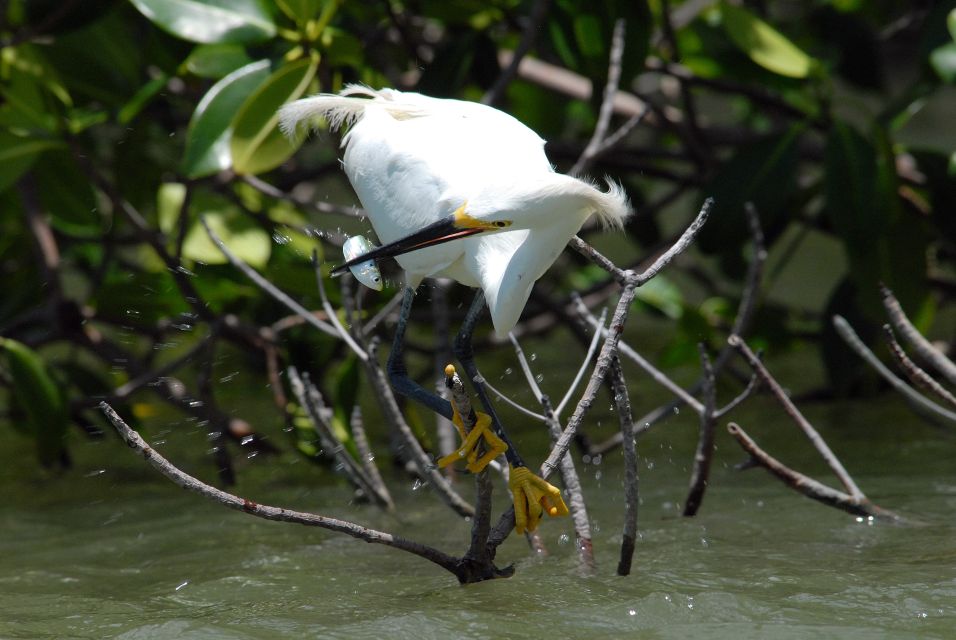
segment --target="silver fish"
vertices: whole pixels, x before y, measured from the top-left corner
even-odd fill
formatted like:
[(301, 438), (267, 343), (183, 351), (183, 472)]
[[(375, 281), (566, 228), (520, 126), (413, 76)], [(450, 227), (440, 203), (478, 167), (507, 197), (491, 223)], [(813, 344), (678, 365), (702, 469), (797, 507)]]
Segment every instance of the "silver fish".
[[(353, 266), (349, 268), (354, 277), (361, 283), (370, 288), (379, 291), (383, 289), (383, 282), (380, 271), (372, 259)], [(346, 262), (373, 250), (375, 246), (362, 235), (357, 235), (348, 238), (343, 245), (343, 254)]]

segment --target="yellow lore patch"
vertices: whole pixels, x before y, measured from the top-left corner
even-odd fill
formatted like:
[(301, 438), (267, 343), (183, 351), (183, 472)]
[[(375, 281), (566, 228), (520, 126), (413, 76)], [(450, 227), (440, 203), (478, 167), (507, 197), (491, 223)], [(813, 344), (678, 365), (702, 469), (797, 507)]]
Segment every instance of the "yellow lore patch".
[(507, 220), (498, 220), (494, 221), (482, 220), (471, 216), (465, 210), (468, 202), (465, 202), (454, 212), (455, 226), (460, 229), (479, 229), (484, 231), (488, 231), (510, 227), (513, 221)]

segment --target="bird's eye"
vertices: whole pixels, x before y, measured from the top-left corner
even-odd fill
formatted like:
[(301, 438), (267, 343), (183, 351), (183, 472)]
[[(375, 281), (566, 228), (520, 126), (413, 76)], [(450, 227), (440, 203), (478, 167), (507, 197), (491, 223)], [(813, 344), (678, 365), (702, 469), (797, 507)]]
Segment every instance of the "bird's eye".
[(503, 228), (507, 226), (507, 223), (504, 221), (497, 221), (494, 223), (497, 228)]

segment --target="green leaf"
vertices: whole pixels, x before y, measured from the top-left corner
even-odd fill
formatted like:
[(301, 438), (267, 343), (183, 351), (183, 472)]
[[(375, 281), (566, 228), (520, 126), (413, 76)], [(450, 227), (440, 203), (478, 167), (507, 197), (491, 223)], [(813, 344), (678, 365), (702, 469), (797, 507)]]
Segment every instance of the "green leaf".
[(184, 63), (185, 69), (196, 76), (214, 79), (219, 79), (253, 62), (246, 52), (245, 48), (239, 44), (229, 43), (216, 43), (214, 44), (204, 44), (196, 46)]
[(778, 31), (745, 9), (725, 3), (721, 4), (722, 23), (730, 39), (758, 65), (780, 75), (793, 78), (806, 78), (816, 66), (816, 61)]
[(276, 0), (276, 3), (282, 11), (299, 25), (302, 25), (316, 17), (320, 6), (324, 3), (323, 0)]
[(230, 147), (234, 171), (241, 174), (257, 174), (273, 169), (281, 164), (294, 153), (298, 146), (281, 133), (278, 128), (278, 110), (281, 105), (302, 95), (312, 80), (319, 61), (314, 58), (300, 60), (282, 67), (272, 74), (245, 102), (233, 120)]
[(950, 34), (954, 41), (956, 41), (956, 8), (953, 8), (947, 16), (946, 23)]
[(951, 42), (934, 49), (929, 56), (929, 61), (934, 70), (941, 79), (948, 83), (952, 83), (956, 82), (956, 42)]
[(741, 275), (746, 267), (742, 259), (741, 248), (750, 238), (744, 207), (747, 202), (752, 202), (758, 211), (764, 232), (772, 240), (788, 222), (795, 197), (798, 162), (797, 146), (803, 132), (803, 127), (796, 126), (782, 135), (774, 136), (740, 147), (733, 156), (722, 165), (702, 189), (702, 193), (714, 197), (716, 202), (712, 215), (720, 224), (705, 226), (698, 238), (698, 245), (704, 252), (720, 254), (725, 272)]
[(58, 140), (48, 140), (26, 137), (20, 137), (4, 131), (0, 131), (0, 191), (4, 190), (14, 183), (33, 165), (40, 153), (52, 149), (63, 148), (64, 144)]
[(188, 178), (197, 178), (216, 173), (230, 167), (233, 161), (230, 151), (231, 124), (246, 98), (269, 77), (269, 60), (262, 60), (245, 66), (228, 75), (211, 87), (198, 104), (189, 123), (182, 171)]
[(160, 230), (163, 234), (170, 235), (175, 228), (185, 201), (187, 191), (185, 185), (181, 183), (169, 182), (161, 184), (157, 192), (157, 217)]
[(141, 13), (161, 28), (175, 36), (197, 43), (252, 43), (268, 40), (276, 34), (276, 27), (266, 4), (260, 0), (129, 0)]
[(882, 129), (876, 129), (873, 142), (845, 123), (837, 122), (832, 128), (825, 151), (825, 182), (826, 210), (834, 229), (842, 240), (850, 262), (850, 276), (855, 285), (860, 307), (873, 320), (882, 319), (883, 312), (878, 293), (878, 283), (882, 282), (894, 290), (906, 306), (917, 306), (925, 295), (926, 237), (923, 221), (902, 209), (898, 195), (898, 180), (895, 169), (895, 159), (890, 142)]
[(140, 112), (166, 85), (170, 78), (164, 74), (161, 75), (151, 80), (141, 87), (127, 103), (122, 107), (117, 115), (117, 119), (120, 124), (127, 124), (133, 120)]
[[(231, 252), (254, 268), (261, 269), (267, 264), (271, 253), (271, 238), (267, 232), (256, 226), (247, 218), (232, 211), (223, 212), (216, 211), (203, 214), (210, 227), (223, 242)], [(209, 237), (202, 225), (197, 222), (187, 233), (183, 246), (183, 257), (207, 264), (225, 264), (227, 259)]]
[(37, 180), (39, 197), (45, 211), (50, 213), (52, 223), (56, 229), (70, 233), (87, 234), (100, 232), (103, 219), (99, 212), (97, 199), (88, 177), (78, 166), (72, 155), (66, 151), (45, 152), (33, 167), (33, 173)]
[(38, 455), (44, 466), (65, 461), (66, 452), (65, 439), (69, 421), (66, 400), (62, 394), (61, 387), (51, 375), (42, 357), (30, 348), (14, 340), (0, 337), (0, 349), (5, 353), (6, 367), (13, 386), (13, 397), (27, 418), (29, 429), (36, 441)]

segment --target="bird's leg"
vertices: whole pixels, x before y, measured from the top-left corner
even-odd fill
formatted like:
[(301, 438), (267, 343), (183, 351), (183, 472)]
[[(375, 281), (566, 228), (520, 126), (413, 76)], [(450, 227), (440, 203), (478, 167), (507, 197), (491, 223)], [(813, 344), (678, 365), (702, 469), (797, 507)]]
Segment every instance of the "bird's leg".
[(455, 340), (454, 350), (456, 355), (474, 386), (477, 394), (490, 417), (494, 432), (508, 447), (505, 454), (510, 466), (509, 483), (515, 510), (515, 529), (520, 534), (535, 531), (543, 515), (556, 516), (568, 515), (569, 511), (561, 496), (560, 490), (529, 470), (508, 437), (486, 393), (482, 379), (475, 364), (472, 343), (473, 331), (485, 305), (484, 293), (479, 289)]
[(404, 337), (415, 293), (414, 289), (407, 286), (404, 290), (402, 305), (396, 329), (393, 343), (387, 363), (387, 370), (392, 388), (398, 393), (417, 402), (450, 420), (454, 413), (451, 403), (438, 395), (427, 390), (409, 377), (403, 356), (404, 348)]
[(497, 436), (507, 444), (508, 448), (505, 452), (506, 458), (512, 467), (526, 466), (507, 435), (490, 401), (474, 360), (472, 341), (473, 332), (485, 306), (484, 293), (479, 289), (468, 311), (454, 342), (454, 350), (455, 354), (473, 385), (482, 405), (490, 417), (493, 430)]

